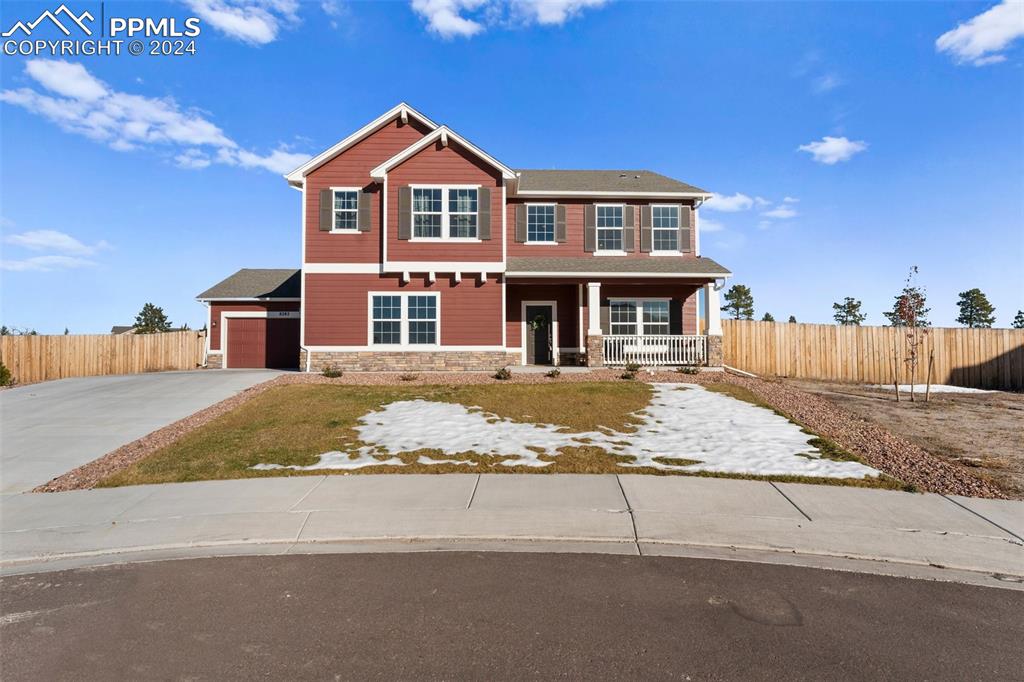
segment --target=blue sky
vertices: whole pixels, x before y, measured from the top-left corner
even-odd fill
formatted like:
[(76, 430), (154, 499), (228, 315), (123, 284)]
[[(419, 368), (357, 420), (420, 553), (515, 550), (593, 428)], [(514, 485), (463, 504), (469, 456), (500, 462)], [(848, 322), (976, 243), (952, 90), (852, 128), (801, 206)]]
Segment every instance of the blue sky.
[[(831, 323), (832, 303), (850, 295), (863, 300), (869, 323), (880, 324), (911, 265), (918, 265), (936, 324), (955, 325), (957, 292), (977, 286), (989, 295), (1003, 327), (1024, 304), (1024, 7), (1021, 3), (644, 3), (567, 0), (538, 4), (530, 0), (419, 0), (403, 3), (193, 0), (181, 3), (106, 2), (106, 16), (202, 18), (196, 56), (166, 56), (0, 57), (0, 213), (3, 223), (0, 323), (52, 333), (106, 332), (112, 324), (128, 324), (147, 300), (164, 307), (174, 323), (204, 324), (205, 311), (194, 295), (241, 267), (298, 267), (300, 260), (299, 193), (287, 187), (279, 173), (330, 145), (402, 100), (458, 131), (513, 167), (649, 168), (716, 192), (719, 210), (702, 209), (702, 252), (732, 269), (736, 281), (751, 286), (758, 315)], [(56, 4), (4, 2), (0, 19), (3, 30)], [(99, 2), (81, 2), (68, 7), (99, 14)]]

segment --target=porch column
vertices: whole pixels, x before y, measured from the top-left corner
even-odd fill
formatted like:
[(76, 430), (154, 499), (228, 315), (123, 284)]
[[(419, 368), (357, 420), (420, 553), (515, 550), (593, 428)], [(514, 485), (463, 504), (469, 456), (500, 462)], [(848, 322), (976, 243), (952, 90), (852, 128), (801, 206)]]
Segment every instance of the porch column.
[(588, 324), (586, 342), (586, 350), (587, 366), (600, 366), (604, 365), (602, 332), (600, 324), (600, 309), (601, 305), (600, 282), (587, 282)]
[(721, 322), (721, 310), (719, 296), (719, 288), (716, 283), (712, 282), (705, 285), (705, 309), (706, 365), (718, 367), (724, 364), (723, 357), (723, 332)]

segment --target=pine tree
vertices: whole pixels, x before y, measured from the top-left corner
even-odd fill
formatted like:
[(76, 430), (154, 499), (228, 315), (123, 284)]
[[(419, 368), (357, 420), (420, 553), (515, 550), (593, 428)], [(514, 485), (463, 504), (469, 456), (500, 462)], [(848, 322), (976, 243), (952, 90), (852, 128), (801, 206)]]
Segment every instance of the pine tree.
[(835, 321), (840, 325), (848, 325), (859, 326), (866, 319), (866, 315), (861, 313), (862, 301), (849, 297), (845, 297), (842, 303), (833, 303)]
[(795, 316), (794, 315), (790, 315), (788, 319), (788, 323), (797, 323), (797, 320)]
[(1024, 329), (1024, 311), (1018, 310), (1016, 315), (1012, 323), (1012, 327), (1016, 329)]
[(64, 334), (65, 335), (69, 335), (69, 328), (65, 327)]
[(136, 318), (134, 325), (135, 333), (144, 334), (170, 331), (171, 323), (162, 309), (151, 303), (146, 303)]
[(761, 321), (768, 322), (775, 322), (775, 318), (768, 312), (766, 312), (763, 317)]
[(990, 328), (995, 321), (994, 308), (980, 289), (974, 288), (969, 290), (959, 293), (958, 307), (960, 312), (957, 322), (971, 328)]
[(900, 294), (896, 296), (892, 311), (882, 313), (888, 319), (890, 326), (899, 327), (909, 326), (914, 327), (929, 327), (930, 323), (927, 318), (930, 308), (925, 307), (927, 291), (915, 283), (918, 272), (917, 266), (912, 266)]
[(721, 309), (727, 312), (735, 319), (752, 320), (754, 313), (754, 301), (749, 287), (744, 285), (736, 284), (729, 289), (724, 296), (727, 303)]

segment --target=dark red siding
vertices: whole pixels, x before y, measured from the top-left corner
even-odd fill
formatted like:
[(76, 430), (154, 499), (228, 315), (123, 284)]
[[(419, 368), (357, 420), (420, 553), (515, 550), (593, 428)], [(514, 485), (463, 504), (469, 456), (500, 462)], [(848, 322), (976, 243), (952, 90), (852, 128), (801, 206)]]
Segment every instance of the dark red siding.
[(210, 326), (210, 350), (220, 350), (221, 312), (255, 311), (300, 311), (300, 305), (299, 301), (283, 301), (279, 302), (268, 301), (264, 302), (239, 302), (211, 303)]
[(440, 292), (440, 340), (442, 346), (501, 346), (502, 313), (500, 276), (491, 275), (486, 282), (481, 284), (479, 277), (465, 272), (460, 283), (455, 283), (452, 276), (438, 274), (436, 282), (430, 284), (424, 275), (412, 274), (409, 284), (402, 284), (399, 275), (389, 276), (353, 274), (306, 274), (305, 341), (306, 346), (368, 346), (368, 292)]
[(555, 301), (557, 305), (557, 314), (559, 329), (558, 345), (561, 351), (576, 350), (580, 345), (578, 335), (579, 323), (579, 296), (578, 285), (574, 283), (556, 284), (517, 284), (513, 279), (507, 286), (507, 307), (506, 324), (507, 344), (508, 348), (520, 348), (522, 343), (522, 301)]

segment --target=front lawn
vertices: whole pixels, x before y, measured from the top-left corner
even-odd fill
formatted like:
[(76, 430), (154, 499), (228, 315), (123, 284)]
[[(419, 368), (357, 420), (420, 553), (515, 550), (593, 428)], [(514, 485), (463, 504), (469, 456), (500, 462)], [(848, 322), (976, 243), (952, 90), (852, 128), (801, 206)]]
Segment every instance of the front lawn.
[[(667, 444), (654, 456), (636, 457), (630, 434), (646, 433), (653, 440), (687, 430), (687, 410), (706, 415), (705, 401), (723, 399), (696, 386), (658, 389), (641, 382), (616, 382), (441, 386), (374, 386), (298, 384), (273, 388), (105, 480), (102, 486), (287, 475), (339, 473), (338, 469), (253, 469), (257, 466), (306, 467), (325, 465), (320, 456), (329, 453), (343, 466), (364, 462), (346, 473), (681, 473), (891, 487), (899, 485), (887, 477), (845, 478), (835, 473), (837, 467), (858, 467), (851, 455), (824, 446), (811, 434), (772, 414), (760, 441), (746, 448), (728, 440), (730, 420), (724, 420), (707, 452), (725, 451), (728, 465), (717, 471), (679, 471), (703, 461), (689, 450), (676, 452)], [(802, 466), (814, 460), (812, 471), (832, 471), (823, 475), (788, 475), (757, 464), (759, 442), (766, 462), (788, 455), (767, 452), (779, 444), (791, 448), (808, 451), (791, 453)], [(657, 391), (700, 391), (687, 396), (699, 399), (688, 408), (669, 408), (655, 399)], [(495, 424), (494, 437), (480, 435), (480, 425)], [(742, 410), (756, 409), (755, 419), (765, 419), (768, 412), (743, 404)], [(474, 435), (459, 430), (467, 421), (478, 428)], [(381, 444), (395, 441), (419, 445), (388, 448)], [(431, 409), (441, 416), (433, 422), (422, 421)], [(754, 463), (748, 472), (742, 468), (743, 457)], [(403, 423), (420, 422), (403, 433)], [(709, 417), (688, 417), (703, 425)], [(416, 437), (429, 430), (427, 439)]]

